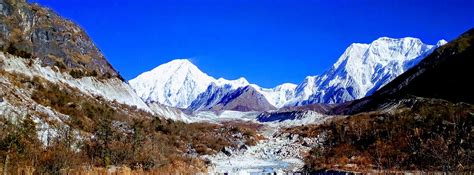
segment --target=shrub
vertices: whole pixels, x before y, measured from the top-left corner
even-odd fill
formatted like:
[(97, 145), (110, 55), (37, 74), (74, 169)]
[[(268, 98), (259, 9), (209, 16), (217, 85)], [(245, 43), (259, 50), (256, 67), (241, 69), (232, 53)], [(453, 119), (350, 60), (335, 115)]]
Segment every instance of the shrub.
[(9, 44), (4, 50), (4, 52), (9, 53), (9, 54), (24, 58), (33, 58), (33, 54), (29, 51), (28, 51), (25, 49), (18, 48), (18, 47), (13, 44)]
[[(401, 109), (394, 113), (373, 112), (360, 114), (336, 120), (313, 128), (313, 132), (326, 133), (326, 138), (322, 147), (314, 147), (305, 159), (306, 166), (311, 170), (330, 169), (337, 165), (349, 163), (357, 164), (359, 168), (372, 169), (372, 165), (379, 169), (446, 171), (474, 171), (472, 155), (474, 156), (472, 141), (473, 143), (474, 106), (462, 103), (454, 104), (442, 101), (429, 102), (416, 103), (411, 109)], [(299, 131), (295, 129), (287, 129), (291, 131)], [(346, 158), (350, 158), (348, 162)]]
[(85, 74), (79, 69), (71, 69), (69, 73), (72, 77), (78, 79), (76, 78), (81, 78), (85, 76)]
[[(125, 165), (132, 167), (139, 165), (147, 171), (164, 171), (189, 168), (191, 166), (204, 166), (203, 162), (189, 157), (188, 153), (193, 149), (200, 155), (214, 154), (220, 151), (225, 147), (237, 147), (236, 143), (241, 140), (250, 145), (256, 144), (259, 139), (253, 129), (259, 127), (259, 125), (238, 122), (221, 125), (205, 123), (192, 123), (188, 124), (183, 122), (163, 119), (129, 106), (107, 101), (98, 97), (94, 98), (83, 94), (76, 89), (63, 85), (57, 85), (40, 78), (34, 78), (35, 83), (32, 97), (37, 103), (48, 106), (61, 113), (68, 115), (70, 119), (63, 121), (72, 128), (85, 132), (93, 136), (83, 140), (79, 152), (72, 153), (67, 151), (64, 139), (58, 141), (58, 145), (51, 146), (43, 149), (45, 157), (41, 161), (39, 169), (44, 173), (56, 174), (60, 168), (69, 166), (73, 167), (83, 163), (94, 166)], [(244, 138), (234, 138), (233, 135), (239, 133)], [(60, 162), (56, 167), (47, 162)], [(68, 156), (74, 156), (78, 159), (67, 159)], [(67, 161), (67, 164), (60, 161)]]

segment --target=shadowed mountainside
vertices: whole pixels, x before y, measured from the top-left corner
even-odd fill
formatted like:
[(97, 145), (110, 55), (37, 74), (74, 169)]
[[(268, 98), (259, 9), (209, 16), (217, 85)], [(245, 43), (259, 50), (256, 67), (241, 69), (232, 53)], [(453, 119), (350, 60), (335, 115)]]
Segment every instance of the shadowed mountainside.
[(377, 110), (398, 104), (400, 100), (406, 97), (412, 96), (441, 99), (447, 100), (455, 103), (457, 102), (474, 103), (474, 95), (473, 91), (474, 87), (470, 79), (474, 72), (472, 68), (474, 65), (474, 29), (470, 29), (455, 40), (437, 49), (430, 55), (424, 59), (417, 65), (401, 75), (376, 92), (371, 96), (358, 100), (342, 104), (332, 110), (330, 114), (353, 114), (361, 112)]

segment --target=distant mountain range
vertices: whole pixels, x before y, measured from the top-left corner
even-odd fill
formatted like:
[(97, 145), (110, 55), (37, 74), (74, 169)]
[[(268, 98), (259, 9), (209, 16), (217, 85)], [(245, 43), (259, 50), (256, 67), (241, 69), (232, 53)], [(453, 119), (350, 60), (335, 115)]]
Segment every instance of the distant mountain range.
[(420, 39), (408, 37), (398, 39), (382, 37), (369, 44), (355, 43), (349, 46), (332, 67), (321, 75), (306, 77), (302, 83), (298, 85), (286, 83), (273, 88), (263, 88), (255, 84), (250, 84), (244, 77), (236, 80), (216, 79), (201, 71), (187, 59), (179, 59), (168, 62), (140, 75), (129, 81), (130, 85), (146, 103), (156, 102), (168, 106), (187, 109), (191, 111), (206, 110), (215, 110), (262, 111), (292, 106), (298, 106), (321, 103), (329, 104), (340, 103), (362, 98), (371, 94), (416, 64), (447, 41), (441, 40), (435, 45), (424, 44)]

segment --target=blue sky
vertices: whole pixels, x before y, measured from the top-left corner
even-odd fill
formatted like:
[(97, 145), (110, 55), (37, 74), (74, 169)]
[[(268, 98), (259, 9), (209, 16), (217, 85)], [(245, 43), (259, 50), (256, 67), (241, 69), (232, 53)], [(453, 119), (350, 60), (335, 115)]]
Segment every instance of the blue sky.
[(76, 22), (84, 28), (114, 67), (128, 80), (143, 72), (176, 58), (189, 58), (203, 71), (216, 78), (221, 77), (231, 79), (246, 77), (250, 82), (266, 87), (272, 87), (285, 82), (299, 83), (308, 75), (316, 75), (328, 70), (351, 42), (368, 43), (382, 36), (395, 37), (411, 36), (419, 38), (426, 43), (433, 44), (440, 39), (451, 40), (474, 25), (474, 0), (424, 1), (414, 0), (359, 0), (355, 1), (339, 0), (289, 0), (283, 1), (271, 0), (134, 0), (29, 0), (52, 8), (61, 15)]

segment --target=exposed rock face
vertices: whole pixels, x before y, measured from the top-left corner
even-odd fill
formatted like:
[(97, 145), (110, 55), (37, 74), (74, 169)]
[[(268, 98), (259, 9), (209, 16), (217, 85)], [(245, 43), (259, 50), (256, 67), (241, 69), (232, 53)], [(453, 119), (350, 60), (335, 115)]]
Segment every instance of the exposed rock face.
[(266, 98), (255, 89), (251, 86), (247, 86), (245, 87), (239, 88), (231, 93), (225, 95), (219, 103), (212, 107), (212, 110), (221, 111), (219, 110), (224, 110), (247, 111), (262, 111), (275, 110), (276, 108), (269, 103)]
[(302, 119), (314, 113), (316, 114), (316, 112), (309, 110), (297, 110), (293, 111), (285, 111), (287, 112), (280, 111), (268, 112), (264, 112), (258, 115), (257, 117), (257, 121), (262, 122), (274, 122), (276, 121), (281, 122), (287, 120), (295, 120)]
[(188, 108), (189, 109), (193, 111), (202, 110), (209, 110), (215, 105), (220, 102), (223, 97), (227, 94), (233, 91), (232, 87), (229, 85), (219, 86), (214, 83), (211, 83), (208, 87), (205, 92), (201, 93), (191, 104)]
[(43, 64), (51, 66), (56, 66), (62, 70), (69, 71), (76, 69), (76, 73), (82, 75), (97, 75), (104, 78), (117, 77), (121, 77), (112, 67), (84, 31), (77, 25), (72, 22), (62, 18), (52, 11), (36, 4), (29, 4), (24, 0), (0, 0), (0, 48), (5, 52), (25, 58), (32, 57), (37, 57), (41, 59)]
[(0, 71), (5, 71), (12, 74), (23, 75), (29, 77), (40, 77), (56, 84), (66, 84), (70, 87), (77, 88), (81, 93), (93, 96), (99, 96), (111, 102), (115, 101), (119, 103), (137, 107), (146, 111), (151, 112), (149, 108), (123, 80), (120, 75), (116, 72), (87, 35), (79, 26), (70, 21), (64, 19), (52, 11), (36, 4), (29, 4), (24, 0), (0, 0)]

